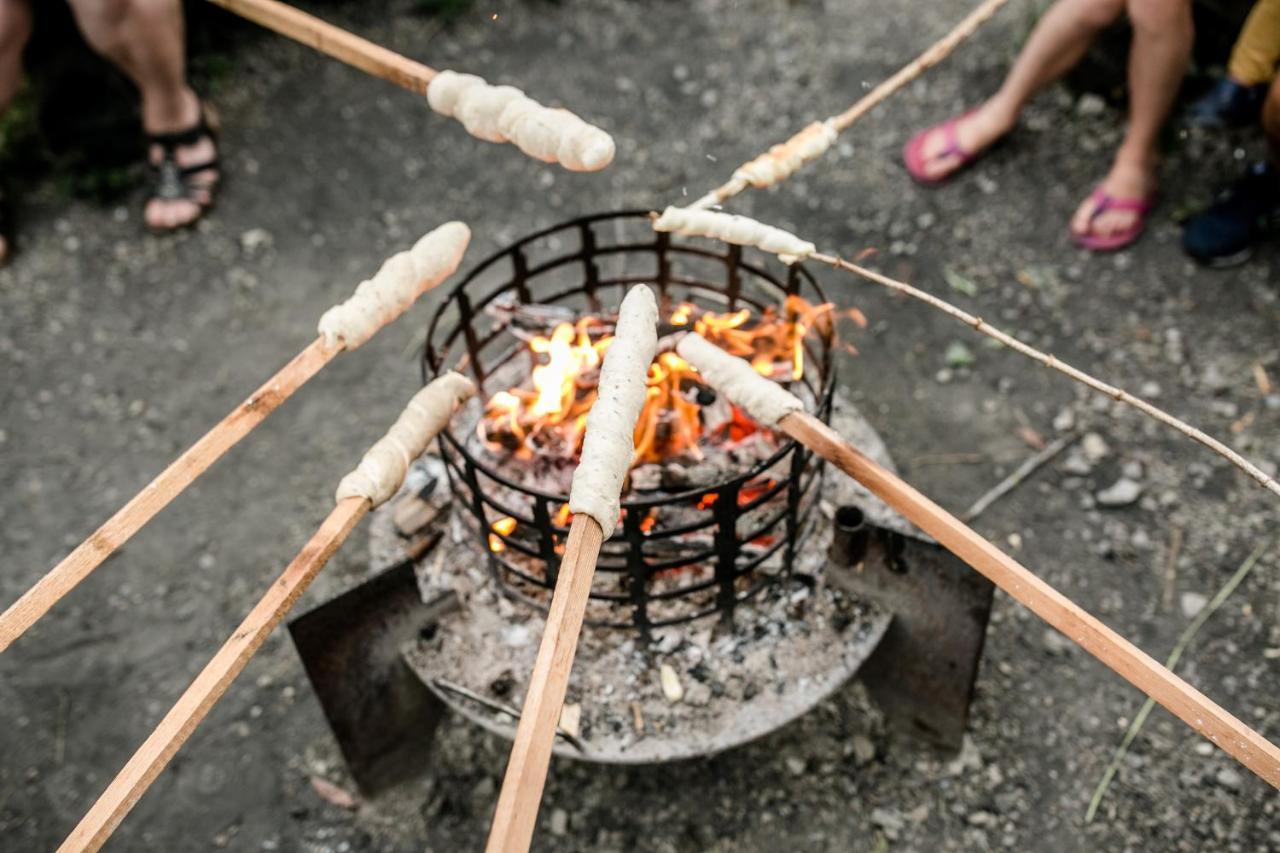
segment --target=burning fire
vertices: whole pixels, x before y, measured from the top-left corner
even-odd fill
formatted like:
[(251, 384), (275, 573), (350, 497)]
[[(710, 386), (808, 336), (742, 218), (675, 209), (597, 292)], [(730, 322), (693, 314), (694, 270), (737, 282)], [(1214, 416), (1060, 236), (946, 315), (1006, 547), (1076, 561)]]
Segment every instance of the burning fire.
[[(528, 459), (547, 448), (576, 457), (580, 451), (587, 414), (595, 400), (598, 371), (613, 335), (591, 333), (606, 326), (598, 317), (586, 316), (573, 323), (561, 323), (547, 336), (533, 336), (527, 344), (534, 364), (528, 383), (533, 387), (518, 386), (491, 396), (478, 428), (480, 437), (494, 450), (509, 452), (519, 459)], [(748, 309), (727, 313), (704, 312), (688, 301), (674, 307), (667, 322), (675, 331), (691, 329), (735, 355), (749, 359), (755, 369), (765, 377), (798, 380), (804, 376), (804, 337), (812, 330), (832, 332), (836, 312), (831, 304), (813, 305), (796, 296), (788, 296), (781, 309), (771, 307), (755, 317)], [(633, 465), (685, 457), (701, 459), (698, 443), (704, 436), (697, 391), (700, 383), (692, 367), (673, 351), (660, 352), (649, 370), (646, 403), (637, 424), (635, 438), (636, 453)], [(760, 428), (734, 408), (729, 438), (737, 441)], [(859, 325), (866, 325), (862, 314), (855, 310), (841, 313)]]

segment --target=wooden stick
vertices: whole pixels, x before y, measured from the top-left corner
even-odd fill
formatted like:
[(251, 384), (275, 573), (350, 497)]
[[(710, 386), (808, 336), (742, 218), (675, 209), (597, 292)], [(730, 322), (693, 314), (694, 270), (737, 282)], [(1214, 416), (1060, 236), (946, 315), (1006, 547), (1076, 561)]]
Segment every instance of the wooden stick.
[(425, 97), (428, 85), (438, 72), (429, 66), (403, 56), (277, 0), (209, 0), (214, 4), (347, 64)]
[(577, 514), (572, 521), (541, 644), (531, 677), (486, 849), (490, 853), (522, 853), (529, 849), (552, 752), (552, 747), (564, 700), (603, 535), (600, 525), (586, 514)]
[(797, 412), (782, 417), (779, 428), (841, 469), (1061, 633), (1065, 635), (1270, 784), (1280, 789), (1280, 749), (1119, 635), (908, 484), (863, 455), (829, 427), (809, 414)]
[(312, 537), (166, 715), (60, 847), (59, 851), (97, 851), (113, 832), (245, 666), (271, 632), (358, 523), (371, 508), (370, 500), (360, 496), (340, 501)]
[[(1009, 0), (985, 0), (951, 30), (912, 61), (877, 86), (843, 112), (828, 119), (840, 133), (845, 131), (857, 121), (904, 86), (944, 59), (998, 11)], [(704, 208), (719, 205), (748, 188), (750, 184), (736, 176), (696, 201), (689, 207)]]
[(21, 635), (197, 478), (330, 361), (342, 348), (328, 347), (318, 338), (180, 456), (29, 590), (0, 616), (0, 652), (4, 651)]
[(1177, 431), (1226, 459), (1272, 493), (1280, 496), (1280, 482), (1222, 442), (1146, 401), (1118, 387), (1109, 384), (1023, 342), (985, 321), (934, 295), (914, 286), (829, 254), (813, 253), (811, 259), (855, 274), (925, 303), (960, 321), (1009, 348), (1092, 389), (1134, 408)]

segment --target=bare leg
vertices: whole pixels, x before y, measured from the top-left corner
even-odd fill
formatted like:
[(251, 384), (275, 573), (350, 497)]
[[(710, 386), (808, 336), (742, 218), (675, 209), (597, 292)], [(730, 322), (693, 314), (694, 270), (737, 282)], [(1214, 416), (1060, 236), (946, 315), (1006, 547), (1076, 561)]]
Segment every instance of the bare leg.
[[(1194, 33), (1190, 0), (1127, 0), (1134, 31), (1129, 63), (1129, 125), (1109, 173), (1101, 185), (1104, 191), (1117, 198), (1146, 198), (1155, 190), (1158, 134), (1170, 111), (1189, 61)], [(1096, 202), (1091, 198), (1082, 203), (1070, 225), (1075, 233), (1107, 235), (1132, 227), (1139, 215), (1135, 211), (1111, 210), (1094, 217)]]
[[(183, 15), (180, 0), (70, 0), (80, 27), (91, 46), (115, 64), (136, 83), (141, 93), (143, 124), (148, 133), (169, 133), (190, 128), (198, 122), (201, 108), (199, 99), (186, 80)], [(146, 222), (153, 228), (170, 229), (186, 225), (198, 218), (202, 212), (201, 204), (194, 200), (152, 198), (145, 209)], [(177, 149), (176, 158), (181, 167), (209, 161), (216, 153), (213, 140), (206, 137)], [(207, 170), (195, 176), (198, 202), (209, 203), (217, 175), (215, 170)], [(157, 164), (162, 153), (158, 146), (152, 146), (149, 157)]]
[[(964, 150), (974, 152), (981, 150), (1012, 129), (1022, 109), (1032, 96), (1057, 79), (1077, 63), (1103, 29), (1118, 19), (1124, 9), (1125, 0), (1059, 0), (1041, 18), (999, 90), (987, 101), (959, 121), (956, 128), (957, 141)], [(938, 156), (948, 146), (944, 133), (934, 132), (925, 142), (923, 149), (929, 175), (936, 178), (944, 175), (960, 165), (960, 157), (953, 155)]]
[[(21, 63), (23, 49), (31, 33), (32, 18), (29, 0), (0, 0), (0, 115), (7, 110), (20, 88), (23, 77)], [(8, 234), (0, 233), (0, 264), (8, 259), (10, 250)]]
[(1267, 141), (1271, 164), (1280, 168), (1280, 76), (1272, 81), (1262, 112), (1262, 127)]

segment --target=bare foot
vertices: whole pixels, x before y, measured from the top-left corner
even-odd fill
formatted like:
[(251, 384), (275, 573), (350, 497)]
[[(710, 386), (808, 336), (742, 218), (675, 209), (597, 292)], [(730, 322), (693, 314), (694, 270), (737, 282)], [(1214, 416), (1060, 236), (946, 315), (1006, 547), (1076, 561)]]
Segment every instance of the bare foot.
[[(144, 212), (145, 223), (154, 230), (169, 231), (189, 225), (199, 218), (212, 202), (219, 174), (215, 166), (186, 175), (174, 175), (168, 179), (163, 177), (155, 195), (147, 202)], [(178, 145), (173, 150), (173, 157), (179, 170), (211, 162), (217, 157), (217, 149), (213, 138), (206, 133), (190, 144)], [(201, 104), (195, 93), (191, 92), (182, 115), (167, 126), (145, 128), (151, 134), (177, 133), (197, 125), (201, 117)], [(152, 166), (162, 166), (165, 154), (164, 147), (153, 143), (149, 148), (148, 156)]]
[[(955, 125), (955, 140), (961, 150), (971, 155), (979, 153), (1010, 131), (1016, 120), (1016, 116), (1011, 114), (989, 101), (958, 118)], [(951, 141), (944, 123), (926, 132), (921, 150), (924, 176), (931, 181), (941, 180), (955, 171), (967, 161), (960, 151), (948, 150)]]
[(10, 247), (7, 237), (0, 236), (0, 266), (7, 264), (10, 259)]
[[(1131, 229), (1139, 223), (1145, 212), (1126, 207), (1111, 207), (1100, 213), (1097, 212), (1101, 202), (1100, 193), (1094, 193), (1083, 201), (1072, 218), (1070, 228), (1077, 237), (1109, 237)], [(1114, 199), (1144, 201), (1148, 200), (1155, 191), (1156, 183), (1154, 164), (1117, 159), (1099, 189)]]

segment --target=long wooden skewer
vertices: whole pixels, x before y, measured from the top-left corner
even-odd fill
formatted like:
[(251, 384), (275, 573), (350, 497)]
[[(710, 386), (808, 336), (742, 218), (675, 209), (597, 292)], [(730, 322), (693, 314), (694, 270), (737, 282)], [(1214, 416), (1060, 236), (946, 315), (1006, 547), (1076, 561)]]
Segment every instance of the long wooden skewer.
[[(612, 163), (616, 144), (607, 133), (562, 109), (548, 109), (526, 97), (521, 97), (517, 116), (504, 120), (495, 115), (492, 121), (481, 119), (482, 110), (473, 99), (465, 110), (467, 117), (447, 104), (450, 96), (442, 95), (431, 103), (432, 109), (461, 121), (471, 135), (493, 142), (510, 142), (526, 154), (543, 162), (555, 162), (572, 171), (595, 172)], [(427, 96), (432, 80), (450, 72), (435, 69), (403, 56), (277, 0), (209, 0), (214, 4), (345, 63), (422, 96)], [(491, 98), (509, 99), (510, 92), (501, 95), (496, 91), (490, 91)], [(442, 77), (441, 84), (444, 89), (451, 89)], [(506, 115), (506, 110), (499, 109), (499, 115)]]
[(596, 399), (588, 415), (582, 453), (574, 475), (569, 504), (574, 514), (537, 658), (533, 668), (487, 844), (487, 853), (525, 853), (531, 843), (558, 725), (606, 524), (611, 528), (620, 514), (619, 494), (634, 454), (634, 432), (645, 398), (645, 378), (657, 349), (658, 306), (651, 290), (641, 284), (629, 290), (621, 305), (615, 336), (602, 365)]
[(486, 848), (490, 853), (528, 850), (533, 833), (551, 756), (555, 733), (563, 705), (603, 535), (600, 525), (588, 515), (575, 515), (571, 524), (542, 641), (532, 673)]
[(749, 364), (691, 332), (679, 341), (676, 351), (699, 371), (704, 381), (764, 424), (774, 425), (848, 474), (1038, 616), (1275, 787), (1280, 788), (1280, 749), (1122, 637), (907, 483), (873, 462), (820, 420), (804, 412), (801, 400), (756, 372)]
[(398, 254), (417, 257), (427, 268), (424, 276), (407, 289), (381, 268), (368, 285), (382, 294), (383, 304), (375, 326), (364, 330), (366, 337), (349, 345), (342, 337), (329, 342), (323, 334), (191, 446), (12, 605), (0, 615), (0, 654), (7, 650), (11, 644), (211, 466), (343, 350), (354, 349), (414, 304), (417, 298), (452, 274), (462, 259), (471, 234), (463, 223), (449, 222), (426, 234), (411, 250)]
[(1049, 624), (1273, 786), (1280, 788), (1280, 749), (1117, 633), (911, 486), (865, 456), (824, 423), (807, 413), (797, 412), (782, 417), (778, 427), (823, 458), (829, 460)]
[(64, 853), (99, 850), (260, 647), (263, 642), (370, 508), (370, 501), (361, 497), (340, 501), (321, 526), (184, 693), (58, 849)]
[(318, 338), (182, 454), (4, 612), (0, 617), (0, 653), (5, 650), (57, 602), (77, 585), (240, 440), (263, 421), (299, 388), (331, 361), (342, 348), (326, 346), (322, 338)]
[(438, 72), (429, 66), (403, 56), (277, 0), (209, 0), (211, 3), (377, 77), (425, 97), (428, 85)]
[(161, 721), (60, 847), (59, 851), (96, 851), (101, 847), (243, 669), (267, 637), (369, 510), (394, 494), (401, 486), (410, 459), (420, 456), (459, 405), (476, 392), (474, 384), (455, 373), (446, 373), (419, 391), (385, 437), (366, 453), (358, 468), (340, 482), (336, 507)]
[[(941, 61), (996, 13), (1009, 0), (985, 0), (951, 30), (912, 61), (882, 82), (843, 112), (831, 117), (828, 121), (839, 133), (846, 130), (862, 117), (904, 86)], [(738, 177), (733, 177), (688, 206), (694, 208), (706, 208), (721, 204), (748, 188), (751, 183)]]

